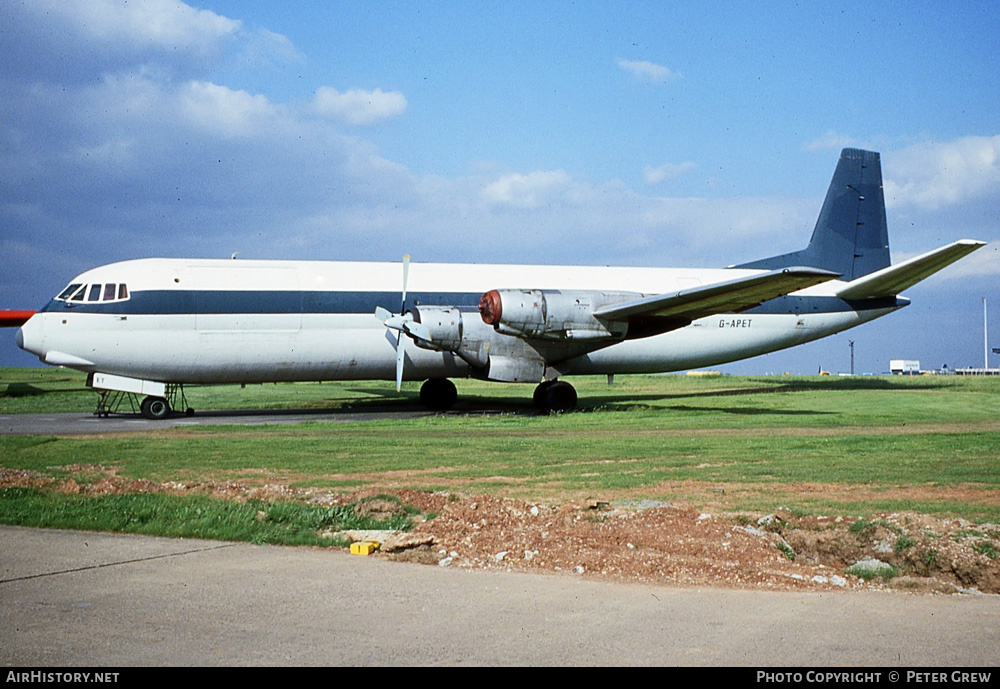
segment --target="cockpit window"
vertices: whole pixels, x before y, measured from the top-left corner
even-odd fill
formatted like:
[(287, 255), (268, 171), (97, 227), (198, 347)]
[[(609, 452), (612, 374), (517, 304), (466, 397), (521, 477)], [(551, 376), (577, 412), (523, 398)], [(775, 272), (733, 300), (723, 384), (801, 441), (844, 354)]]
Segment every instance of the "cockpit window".
[(56, 299), (67, 300), (72, 295), (81, 287), (81, 283), (73, 283), (68, 286)]
[(97, 283), (89, 285), (78, 283), (72, 283), (59, 294), (55, 299), (70, 302), (104, 302), (121, 301), (129, 299), (129, 291), (125, 283)]

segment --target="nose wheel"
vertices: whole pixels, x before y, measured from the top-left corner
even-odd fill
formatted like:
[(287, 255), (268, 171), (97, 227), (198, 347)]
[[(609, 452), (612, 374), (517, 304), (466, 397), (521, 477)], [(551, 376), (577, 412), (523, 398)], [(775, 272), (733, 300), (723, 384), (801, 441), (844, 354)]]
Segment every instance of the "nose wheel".
[(166, 399), (161, 397), (148, 396), (143, 399), (140, 406), (140, 411), (143, 416), (150, 420), (161, 420), (167, 417), (171, 411), (170, 405)]

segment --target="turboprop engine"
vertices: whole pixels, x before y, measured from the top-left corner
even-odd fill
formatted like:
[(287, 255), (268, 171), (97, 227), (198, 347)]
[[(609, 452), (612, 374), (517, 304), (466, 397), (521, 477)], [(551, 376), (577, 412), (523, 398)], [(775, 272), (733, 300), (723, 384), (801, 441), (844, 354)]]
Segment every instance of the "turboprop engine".
[(461, 311), (457, 307), (437, 306), (421, 306), (413, 308), (414, 318), (425, 328), (415, 340), (420, 347), (441, 351), (458, 351), (462, 344), (464, 328)]
[(519, 337), (548, 340), (583, 340), (624, 339), (628, 326), (626, 321), (600, 320), (593, 315), (596, 310), (605, 305), (633, 300), (644, 296), (638, 293), (571, 290), (565, 291), (504, 289), (489, 291), (481, 297), (479, 309), (483, 321), (500, 333)]
[(511, 382), (537, 382), (543, 378), (550, 362), (557, 362), (610, 345), (625, 338), (628, 327), (627, 321), (596, 318), (593, 313), (602, 306), (636, 300), (644, 295), (627, 292), (515, 290), (493, 290), (483, 295), (480, 302), (480, 319), (467, 319), (460, 307), (444, 305), (416, 305), (404, 314), (393, 316), (383, 309), (380, 316), (386, 326), (406, 334), (420, 348), (435, 351), (452, 352), (469, 364), (475, 376)]

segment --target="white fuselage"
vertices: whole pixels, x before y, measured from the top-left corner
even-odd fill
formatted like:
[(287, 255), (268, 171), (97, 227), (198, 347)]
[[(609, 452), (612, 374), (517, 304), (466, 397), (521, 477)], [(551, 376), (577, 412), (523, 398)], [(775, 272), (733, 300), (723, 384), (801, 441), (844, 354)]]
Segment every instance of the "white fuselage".
[[(373, 315), (377, 305), (398, 312), (403, 278), (401, 264), (359, 262), (144, 259), (106, 265), (81, 274), (72, 283), (87, 286), (114, 286), (126, 297), (91, 301), (89, 292), (78, 302), (56, 299), (22, 326), (18, 343), (48, 364), (169, 383), (220, 383), (395, 378), (397, 336)], [(811, 341), (880, 317), (900, 307), (905, 301), (857, 309), (833, 297), (840, 281), (816, 286), (769, 304), (771, 308), (700, 318), (686, 327), (647, 338), (624, 341), (565, 362), (561, 371), (573, 374), (653, 373), (697, 368), (742, 359)], [(651, 294), (672, 292), (762, 272), (753, 270), (627, 268), (413, 263), (409, 269), (407, 305), (459, 305), (469, 318), (479, 318), (474, 308), (484, 291), (506, 288), (614, 290)], [(405, 349), (407, 379), (468, 376), (471, 367), (455, 354), (421, 349), (409, 342)]]

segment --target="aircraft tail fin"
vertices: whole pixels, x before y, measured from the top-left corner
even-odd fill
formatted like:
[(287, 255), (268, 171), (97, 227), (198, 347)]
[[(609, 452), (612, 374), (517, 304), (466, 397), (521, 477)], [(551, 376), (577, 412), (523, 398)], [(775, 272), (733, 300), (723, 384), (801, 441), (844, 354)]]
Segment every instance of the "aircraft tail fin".
[(846, 148), (842, 152), (808, 247), (802, 250), (738, 265), (737, 268), (774, 269), (790, 266), (808, 266), (840, 273), (843, 281), (851, 281), (882, 269), (890, 265), (887, 227), (880, 158), (877, 152)]

